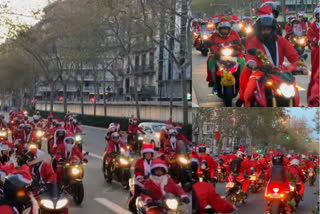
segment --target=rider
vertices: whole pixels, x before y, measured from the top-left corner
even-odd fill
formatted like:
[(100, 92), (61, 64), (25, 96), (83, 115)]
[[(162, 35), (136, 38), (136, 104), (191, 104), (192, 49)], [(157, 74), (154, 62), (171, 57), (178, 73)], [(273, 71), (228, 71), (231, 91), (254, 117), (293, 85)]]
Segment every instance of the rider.
[(40, 120), (40, 116), (38, 115), (33, 115), (33, 128), (42, 128), (42, 126), (43, 126), (41, 121)]
[[(121, 153), (121, 150), (126, 151), (126, 144), (121, 141), (120, 140), (120, 136), (118, 132), (114, 132), (111, 134), (111, 138), (108, 142), (107, 146), (105, 150), (106, 154), (106, 160), (108, 163), (107, 165), (108, 175), (112, 175), (111, 168), (113, 165), (114, 156)], [(106, 179), (108, 180), (106, 181), (111, 182), (112, 178), (110, 177)], [(103, 169), (103, 173), (105, 170), (106, 169)], [(104, 163), (103, 166), (105, 166)]]
[(136, 209), (135, 205), (136, 199), (141, 193), (141, 188), (143, 188), (145, 179), (149, 178), (149, 177), (151, 173), (151, 166), (154, 155), (154, 148), (153, 144), (144, 144), (141, 150), (141, 152), (142, 158), (138, 159), (135, 165), (134, 170), (134, 189), (132, 195), (129, 200), (129, 209), (132, 213), (136, 211)]
[(319, 106), (319, 25), (320, 27), (319, 20), (319, 13), (320, 9), (318, 6), (314, 11), (315, 21), (311, 24), (309, 28), (308, 27), (307, 36), (308, 40), (311, 45), (311, 59), (312, 69), (311, 80), (309, 84), (307, 96), (308, 98), (308, 102), (309, 106)]
[(145, 180), (144, 187), (148, 194), (143, 193), (142, 198), (147, 206), (146, 211), (147, 209), (147, 214), (156, 213), (160, 207), (154, 207), (154, 202), (160, 200), (164, 197), (166, 193), (170, 193), (176, 195), (174, 196), (181, 198), (182, 203), (189, 203), (190, 201), (187, 195), (181, 187), (177, 184), (175, 182), (168, 174), (168, 168), (165, 161), (160, 158), (155, 158), (152, 162), (150, 170), (151, 170), (151, 174), (149, 179)]
[(131, 118), (133, 119), (129, 119), (128, 136), (128, 142), (132, 143), (135, 140), (133, 139), (137, 139), (138, 135), (138, 131), (139, 132), (143, 134), (145, 134), (145, 133), (142, 128), (137, 125), (138, 123), (138, 119), (136, 118)]
[(51, 111), (48, 116), (48, 118), (46, 122), (45, 123), (44, 127), (47, 131), (48, 130), (52, 127), (53, 119), (53, 114)]
[(275, 0), (263, 0), (262, 4), (260, 8), (268, 5), (272, 8), (272, 14), (275, 21), (275, 31), (277, 35), (282, 36), (282, 29), (280, 25), (277, 21), (277, 19), (279, 15), (280, 12), (277, 5)]
[(293, 16), (289, 16), (288, 18), (288, 22), (285, 26), (285, 33), (286, 33), (285, 37), (288, 41), (289, 39), (289, 38), (293, 33), (293, 29), (291, 21), (296, 17)]
[(215, 212), (224, 213), (230, 213), (235, 210), (236, 210), (236, 208), (233, 204), (226, 200), (221, 198), (219, 194), (216, 193), (215, 188), (212, 184), (205, 182), (199, 182), (199, 180), (197, 176), (198, 166), (199, 168), (197, 159), (192, 159), (192, 174), (194, 175), (192, 180), (193, 184), (192, 193), (192, 213), (195, 214), (205, 214), (206, 212), (204, 211), (207, 206), (211, 206), (211, 209), (215, 211)]
[(116, 132), (120, 132), (120, 124), (115, 122), (111, 122), (113, 123), (110, 123), (108, 128), (107, 131), (105, 138), (108, 142), (111, 138), (112, 133)]
[[(272, 9), (268, 4), (267, 6), (261, 7), (258, 11), (259, 18), (256, 23), (256, 35), (250, 38), (250, 41), (247, 41), (246, 50), (253, 48), (259, 49), (263, 51), (268, 58), (271, 64), (279, 67), (283, 67), (284, 57), (286, 57), (291, 64), (290, 69), (296, 68), (296, 63), (300, 61), (300, 57), (292, 46), (287, 40), (280, 36), (276, 34), (276, 23), (272, 15)], [(263, 77), (263, 73), (259, 71), (254, 72), (251, 76), (252, 71), (256, 70), (257, 66), (261, 66), (263, 64), (261, 60), (256, 56), (251, 56), (250, 54), (246, 54), (246, 61), (247, 65), (241, 75), (240, 82), (240, 101), (245, 101), (245, 106), (250, 107), (254, 98), (254, 92), (256, 89), (256, 80)], [(307, 74), (307, 69), (304, 67), (300, 67), (298, 68)]]
[(217, 181), (217, 173), (216, 171), (218, 167), (218, 163), (215, 161), (213, 157), (206, 153), (207, 148), (206, 147), (204, 144), (200, 144), (198, 150), (198, 155), (200, 159), (200, 163), (202, 163), (206, 162), (207, 164), (208, 169), (207, 169), (210, 174), (210, 178), (213, 183), (216, 183)]
[(207, 32), (207, 26), (208, 22), (206, 21), (201, 21), (200, 24), (200, 28), (198, 33), (199, 33), (198, 37), (196, 38), (193, 45), (198, 49), (200, 44), (201, 36), (205, 33)]
[(292, 182), (296, 183), (298, 192), (301, 197), (302, 200), (304, 192), (305, 187), (304, 185), (305, 181), (305, 178), (303, 173), (299, 167), (299, 161), (298, 159), (294, 159), (290, 161), (290, 166), (287, 171), (287, 177), (290, 182)]
[(245, 146), (241, 146), (237, 152), (237, 158), (231, 162), (230, 167), (230, 171), (232, 176), (234, 176), (237, 181), (241, 184), (242, 190), (245, 194), (247, 198), (248, 192), (248, 190), (250, 183), (249, 179), (245, 177), (245, 173), (246, 174), (248, 170), (247, 168), (248, 168), (247, 164), (243, 161), (245, 156), (244, 147)]
[(68, 131), (74, 134), (81, 133), (82, 133), (82, 130), (79, 125), (77, 120), (73, 118), (71, 121), (70, 126), (69, 125), (67, 131)]
[(173, 128), (173, 127), (171, 119), (170, 119), (165, 122), (165, 126), (161, 128), (160, 137), (160, 151), (164, 152), (164, 145), (167, 140), (168, 138), (169, 140), (169, 130)]
[(183, 126), (179, 124), (175, 126), (175, 129), (177, 133), (177, 136), (176, 137), (179, 142), (179, 140), (182, 141), (187, 145), (191, 145), (191, 141), (182, 133)]
[(167, 138), (164, 144), (164, 151), (160, 153), (164, 153), (166, 154), (172, 152), (177, 152), (175, 153), (179, 152), (179, 148), (180, 148), (178, 144), (178, 141), (176, 135), (177, 137), (177, 133), (175, 129), (174, 128), (170, 129), (168, 135), (168, 140)]
[(209, 56), (207, 62), (207, 76), (206, 80), (208, 83), (209, 87), (213, 87), (214, 89), (218, 86), (215, 84), (216, 80), (216, 61), (218, 57), (219, 59), (219, 52), (222, 47), (226, 47), (231, 46), (234, 50), (234, 55), (237, 56), (237, 60), (240, 65), (240, 73), (245, 66), (245, 64), (242, 52), (241, 41), (239, 36), (235, 31), (231, 29), (231, 24), (229, 23), (230, 19), (230, 17), (225, 17), (225, 16), (219, 18), (219, 23), (217, 27), (217, 33), (214, 33), (210, 38), (210, 42), (209, 40), (207, 44), (214, 56)]
[(66, 130), (61, 127), (56, 129), (54, 134), (53, 139), (50, 139), (51, 142), (49, 143), (50, 149), (52, 152), (53, 155), (54, 151), (57, 147), (59, 145), (64, 143), (64, 139), (66, 135)]
[(7, 128), (7, 123), (5, 122), (5, 118), (3, 114), (0, 113), (0, 130), (3, 129)]
[(68, 133), (64, 139), (63, 141), (64, 143), (58, 145), (53, 154), (54, 158), (57, 162), (53, 161), (53, 168), (57, 167), (56, 174), (57, 172), (57, 178), (58, 182), (62, 180), (62, 174), (63, 166), (59, 166), (59, 162), (66, 160), (76, 161), (79, 160), (86, 162), (88, 162), (87, 158), (81, 153), (76, 145), (74, 137), (72, 133)]

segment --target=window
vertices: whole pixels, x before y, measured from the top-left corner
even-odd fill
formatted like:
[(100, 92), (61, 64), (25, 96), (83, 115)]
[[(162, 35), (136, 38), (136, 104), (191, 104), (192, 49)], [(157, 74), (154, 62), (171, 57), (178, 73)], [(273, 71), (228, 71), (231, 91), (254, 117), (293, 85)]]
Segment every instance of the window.
[(142, 69), (144, 70), (146, 66), (146, 54), (143, 54), (142, 57)]
[(154, 53), (152, 52), (150, 52), (149, 61), (149, 65), (152, 70), (154, 67)]

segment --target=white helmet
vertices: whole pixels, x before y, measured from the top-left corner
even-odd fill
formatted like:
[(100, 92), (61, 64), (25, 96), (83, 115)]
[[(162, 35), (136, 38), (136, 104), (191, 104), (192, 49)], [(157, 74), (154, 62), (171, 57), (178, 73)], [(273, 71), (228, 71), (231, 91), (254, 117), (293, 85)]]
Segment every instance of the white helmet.
[(111, 139), (114, 140), (116, 141), (114, 142), (118, 142), (120, 137), (119, 133), (117, 132), (113, 132), (111, 135)]
[(298, 159), (294, 159), (290, 161), (290, 165), (293, 166), (291, 165), (295, 165), (299, 166), (299, 160)]
[(306, 157), (306, 155), (302, 154), (301, 156), (304, 160)]
[(40, 120), (40, 116), (38, 115), (33, 115), (33, 119), (36, 120)]
[(291, 158), (291, 154), (287, 154), (287, 158)]

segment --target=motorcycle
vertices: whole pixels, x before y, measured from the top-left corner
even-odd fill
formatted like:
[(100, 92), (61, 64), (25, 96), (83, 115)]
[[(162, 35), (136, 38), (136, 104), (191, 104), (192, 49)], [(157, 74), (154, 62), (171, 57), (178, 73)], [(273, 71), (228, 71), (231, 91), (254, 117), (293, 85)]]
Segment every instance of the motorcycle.
[(308, 174), (309, 186), (313, 186), (316, 179), (316, 175), (313, 169), (311, 168), (308, 169)]
[(266, 197), (268, 202), (269, 202), (270, 208), (269, 213), (271, 214), (275, 214), (286, 213), (285, 207), (287, 198), (288, 196), (285, 192), (281, 192), (279, 188), (275, 187), (276, 188), (272, 188), (272, 192), (266, 193)]
[(32, 145), (36, 146), (36, 148), (41, 149), (42, 143), (42, 137), (44, 136), (45, 132), (38, 128), (39, 129), (37, 129), (33, 132), (35, 133), (34, 136), (35, 136), (32, 140), (32, 141), (28, 143), (28, 147), (30, 147)]
[(304, 54), (305, 48), (307, 45), (307, 40), (306, 36), (299, 36), (301, 37), (294, 35), (296, 36), (291, 37), (290, 42), (293, 47), (294, 47), (300, 57), (301, 56)]
[(256, 169), (253, 167), (252, 167), (249, 169), (253, 172), (252, 173), (249, 177), (250, 183), (251, 192), (254, 193), (258, 192), (260, 189), (261, 191), (261, 189), (263, 185), (263, 180), (259, 177), (261, 177), (261, 174), (256, 172)]
[(196, 50), (200, 51), (203, 56), (208, 56), (209, 49), (208, 48), (206, 44), (206, 43), (208, 40), (210, 36), (208, 35), (210, 34), (204, 33), (197, 39), (197, 41)]
[[(177, 197), (170, 193), (167, 193), (163, 198), (163, 199), (157, 201), (153, 201), (152, 204), (150, 204), (148, 208), (153, 210), (155, 212), (153, 213), (170, 214), (179, 214), (184, 212), (180, 209), (182, 203)], [(137, 214), (146, 214), (146, 206), (147, 206), (143, 201), (140, 195), (136, 200)], [(144, 194), (146, 194), (146, 191), (143, 191)]]
[(135, 134), (129, 133), (128, 136), (127, 140), (128, 144), (133, 152), (138, 153), (140, 152), (142, 146), (143, 140), (144, 139), (142, 135), (138, 135), (137, 133)]
[(187, 192), (191, 191), (191, 179), (192, 181), (191, 174), (191, 168), (190, 170), (191, 159), (189, 155), (183, 153), (179, 154), (172, 153), (167, 157), (169, 164), (169, 173), (171, 177), (181, 183), (183, 189)]
[(2, 145), (0, 141), (0, 163), (3, 164), (7, 163), (10, 159), (12, 154), (13, 154), (14, 151), (7, 145), (3, 144)]
[[(256, 89), (254, 93), (255, 99), (252, 106), (259, 107), (298, 107), (300, 104), (300, 100), (298, 88), (295, 79), (293, 75), (300, 73), (296, 71), (292, 73), (288, 72), (283, 72), (280, 68), (273, 66), (268, 65), (264, 65), (257, 68), (257, 69), (264, 74), (262, 78), (256, 80)], [(251, 55), (256, 56), (260, 56), (264, 53), (260, 50), (255, 49), (251, 49), (247, 51)]]
[(220, 98), (224, 100), (224, 104), (227, 108), (232, 106), (232, 99), (236, 97), (238, 93), (239, 89), (240, 77), (240, 66), (237, 60), (237, 53), (231, 46), (226, 46), (220, 49), (220, 56), (215, 66), (211, 70), (212, 76), (216, 78), (215, 83), (215, 91)]
[(106, 157), (106, 153), (104, 154), (103, 163), (103, 173), (104, 177), (107, 182), (107, 183), (111, 183), (113, 179), (121, 183), (124, 189), (128, 189), (129, 187), (130, 172), (130, 168), (134, 160), (130, 155), (129, 151), (126, 152), (121, 148), (120, 154), (114, 153), (112, 154), (113, 158), (112, 165), (109, 173), (107, 169), (108, 167), (108, 163)]
[(241, 188), (241, 184), (236, 181), (234, 177), (230, 175), (227, 179), (226, 190), (227, 188), (226, 198), (228, 201), (235, 205), (239, 202), (244, 204), (245, 202), (246, 204), (246, 196), (244, 192), (243, 192)]
[[(83, 168), (84, 163), (81, 161), (76, 162), (72, 161), (59, 161), (58, 163), (58, 167), (59, 165), (63, 167), (62, 174), (63, 172), (62, 179), (62, 184), (61, 189), (66, 192), (72, 196), (75, 203), (75, 204), (79, 205), (82, 203), (84, 196), (84, 188), (82, 180), (83, 180), (84, 174), (84, 166)], [(88, 152), (83, 155), (88, 156)]]
[(65, 194), (61, 191), (57, 194), (49, 194), (48, 191), (44, 190), (38, 195), (39, 201), (39, 205), (40, 211), (39, 209), (39, 214), (63, 214), (68, 212), (68, 204), (69, 202)]

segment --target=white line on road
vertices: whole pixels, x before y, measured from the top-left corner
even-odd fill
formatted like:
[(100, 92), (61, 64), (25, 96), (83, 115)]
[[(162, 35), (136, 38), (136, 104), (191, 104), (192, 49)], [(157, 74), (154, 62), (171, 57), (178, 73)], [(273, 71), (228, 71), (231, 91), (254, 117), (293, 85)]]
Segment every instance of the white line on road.
[[(103, 160), (103, 157), (99, 155), (92, 153), (89, 152), (89, 156), (91, 156), (101, 160)], [(88, 151), (83, 151), (84, 153)]]
[(95, 198), (94, 200), (116, 213), (123, 214), (131, 214), (131, 212), (112, 202), (111, 201), (104, 198)]

